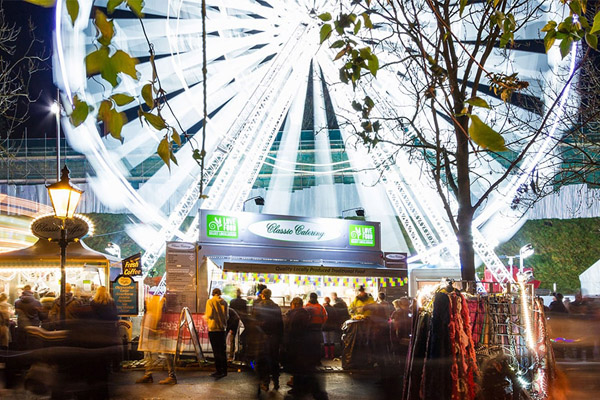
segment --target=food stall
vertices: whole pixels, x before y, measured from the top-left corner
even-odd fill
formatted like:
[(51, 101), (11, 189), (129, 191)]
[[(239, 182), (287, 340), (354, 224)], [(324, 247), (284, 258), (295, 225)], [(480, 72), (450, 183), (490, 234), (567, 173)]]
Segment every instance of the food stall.
[[(18, 290), (28, 283), (36, 291), (51, 291), (58, 295), (60, 291), (60, 248), (56, 243), (40, 238), (34, 245), (26, 248), (0, 254), (0, 292), (7, 293), (10, 302), (14, 302), (18, 296)], [(83, 295), (91, 295), (94, 287), (107, 284), (111, 259), (106, 255), (95, 251), (89, 248), (80, 240), (69, 244), (67, 248), (66, 271), (67, 281), (73, 285), (75, 291), (79, 292)]]
[(285, 308), (294, 296), (307, 298), (308, 293), (315, 292), (322, 298), (334, 292), (349, 303), (354, 297), (359, 286), (365, 286), (366, 290), (375, 296), (381, 287), (405, 285), (402, 269), (384, 267), (380, 236), (380, 224), (375, 222), (339, 219), (316, 218), (220, 211), (216, 210), (200, 210), (200, 236), (198, 246), (199, 271), (198, 276), (198, 308), (201, 312), (212, 288), (219, 287), (226, 291), (229, 286), (242, 288), (242, 293), (250, 297), (255, 294), (256, 284), (264, 283), (273, 291), (272, 299)]

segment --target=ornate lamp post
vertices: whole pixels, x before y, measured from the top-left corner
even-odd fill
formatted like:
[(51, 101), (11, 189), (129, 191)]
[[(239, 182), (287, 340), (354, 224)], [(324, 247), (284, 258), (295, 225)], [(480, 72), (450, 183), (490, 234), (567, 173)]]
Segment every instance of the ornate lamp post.
[(65, 306), (66, 300), (66, 274), (65, 270), (66, 254), (66, 248), (68, 244), (66, 228), (66, 220), (72, 218), (82, 195), (83, 191), (71, 185), (69, 175), (69, 170), (65, 164), (62, 172), (60, 181), (47, 186), (48, 193), (54, 210), (55, 216), (61, 220), (59, 245), (61, 250), (60, 259), (61, 276), (60, 293), (60, 319), (62, 324), (66, 318)]

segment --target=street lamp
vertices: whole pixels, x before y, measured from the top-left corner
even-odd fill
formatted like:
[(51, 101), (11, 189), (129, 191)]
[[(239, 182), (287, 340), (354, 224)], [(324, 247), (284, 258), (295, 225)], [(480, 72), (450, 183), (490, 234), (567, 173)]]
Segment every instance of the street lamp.
[(82, 195), (83, 191), (71, 185), (69, 175), (69, 170), (66, 164), (62, 170), (61, 179), (57, 182), (46, 187), (48, 191), (52, 204), (54, 210), (55, 216), (61, 220), (61, 227), (60, 238), (58, 242), (61, 250), (60, 258), (61, 276), (60, 301), (60, 317), (61, 323), (65, 321), (66, 314), (65, 310), (66, 296), (66, 275), (65, 270), (66, 252), (66, 248), (68, 244), (66, 228), (66, 220), (72, 218)]
[(264, 206), (265, 202), (265, 199), (261, 196), (256, 196), (248, 199), (243, 202), (243, 206), (242, 211), (245, 211), (245, 207), (246, 203), (252, 200), (254, 200), (256, 205), (259, 206)]
[(524, 259), (534, 254), (534, 249), (532, 245), (530, 244), (524, 245), (526, 246), (521, 247), (519, 254), (520, 263), (520, 267), (519, 271), (522, 275), (523, 272), (524, 266)]
[(351, 211), (354, 211), (357, 217), (363, 217), (365, 216), (365, 212), (364, 208), (360, 207), (356, 207), (354, 208), (347, 209), (342, 211), (342, 218), (344, 218), (344, 213)]

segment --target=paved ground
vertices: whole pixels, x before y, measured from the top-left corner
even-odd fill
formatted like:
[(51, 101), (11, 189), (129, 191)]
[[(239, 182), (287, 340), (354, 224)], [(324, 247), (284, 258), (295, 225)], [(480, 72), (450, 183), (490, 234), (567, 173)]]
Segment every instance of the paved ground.
[[(213, 400), (226, 399), (257, 399), (257, 384), (253, 374), (247, 371), (231, 370), (227, 377), (217, 381), (210, 377), (212, 368), (178, 371), (178, 385), (166, 386), (156, 384), (134, 384), (135, 380), (143, 375), (142, 370), (129, 370), (111, 374), (110, 395), (112, 399), (136, 399), (159, 400), (175, 399), (179, 400), (204, 398)], [(349, 399), (371, 400), (400, 399), (400, 382), (397, 378), (386, 385), (381, 383), (381, 377), (374, 371), (351, 372), (334, 371), (320, 373), (330, 400)], [(600, 363), (595, 362), (559, 361), (559, 369), (563, 372), (569, 388), (565, 398), (569, 400), (586, 400), (600, 398)], [(36, 396), (27, 391), (21, 385), (13, 389), (0, 389), (0, 399), (17, 400), (31, 400), (47, 399), (49, 396)], [(280, 390), (261, 394), (260, 399), (283, 399), (288, 388), (285, 384), (289, 378), (288, 374), (283, 373), (280, 380), (281, 386)], [(155, 382), (165, 377), (167, 372), (157, 372), (155, 376)]]

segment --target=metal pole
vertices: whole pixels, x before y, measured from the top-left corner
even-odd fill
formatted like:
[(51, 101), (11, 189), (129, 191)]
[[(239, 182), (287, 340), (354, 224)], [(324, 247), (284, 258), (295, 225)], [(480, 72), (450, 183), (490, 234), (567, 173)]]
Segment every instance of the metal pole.
[(519, 271), (522, 275), (523, 272), (524, 266), (523, 254), (524, 253), (520, 252), (520, 258), (519, 256), (520, 262), (520, 267)]
[(66, 273), (65, 269), (66, 257), (66, 248), (68, 243), (66, 237), (66, 232), (65, 221), (63, 220), (61, 227), (61, 238), (59, 244), (61, 250), (60, 261), (61, 274), (60, 297), (60, 319), (63, 330), (64, 328), (64, 323), (66, 319)]
[(60, 123), (60, 117), (61, 111), (60, 100), (59, 96), (60, 92), (58, 88), (57, 89), (57, 94), (56, 103), (58, 107), (58, 109), (56, 115), (56, 126), (57, 132), (56, 130), (57, 144), (57, 181), (61, 180), (60, 179), (60, 132), (61, 128)]

